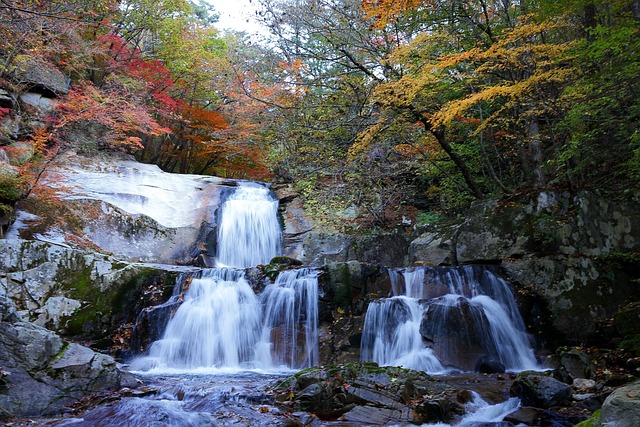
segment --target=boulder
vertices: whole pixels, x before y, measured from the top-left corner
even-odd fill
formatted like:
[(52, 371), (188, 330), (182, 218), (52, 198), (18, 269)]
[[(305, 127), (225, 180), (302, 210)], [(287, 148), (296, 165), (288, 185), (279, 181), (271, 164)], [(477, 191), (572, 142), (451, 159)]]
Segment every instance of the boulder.
[(462, 406), (458, 401), (459, 392), (441, 381), (434, 380), (424, 373), (401, 368), (381, 367), (374, 363), (355, 363), (340, 365), (324, 365), (323, 367), (306, 369), (284, 381), (279, 381), (275, 388), (276, 401), (287, 410), (303, 410), (314, 413), (322, 420), (335, 420), (372, 425), (386, 425), (398, 423), (421, 423), (428, 420), (439, 421), (449, 421), (464, 412)]
[(30, 86), (32, 91), (37, 91), (45, 94), (50, 97), (62, 94), (67, 94), (69, 90), (69, 80), (54, 64), (37, 57), (23, 55), (16, 58), (15, 77), (22, 83)]
[(111, 357), (96, 353), (89, 349), (78, 344), (66, 342), (52, 332), (38, 326), (26, 322), (8, 323), (0, 323), (0, 363), (4, 373), (2, 391), (0, 395), (0, 409), (13, 416), (28, 416), (49, 415), (63, 412), (66, 406), (80, 399), (90, 393), (102, 390), (116, 390), (123, 384), (133, 384), (132, 380), (117, 369), (115, 362)]
[(511, 386), (510, 390), (510, 394), (520, 398), (523, 405), (547, 409), (561, 404), (571, 397), (572, 391), (569, 385), (544, 374), (525, 372), (518, 375), (518, 376)]
[(635, 427), (640, 426), (640, 381), (619, 388), (612, 393), (604, 402), (602, 408), (600, 422), (602, 426), (629, 427)]

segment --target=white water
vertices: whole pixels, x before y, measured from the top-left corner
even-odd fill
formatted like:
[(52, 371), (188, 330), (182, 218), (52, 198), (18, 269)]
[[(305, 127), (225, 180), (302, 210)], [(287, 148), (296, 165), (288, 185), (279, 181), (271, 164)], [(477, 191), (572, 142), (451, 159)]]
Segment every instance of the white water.
[[(448, 364), (456, 365), (457, 353), (463, 353), (469, 359), (469, 341), (480, 347), (478, 357), (486, 355), (499, 360), (507, 370), (516, 371), (539, 368), (536, 361), (515, 302), (507, 283), (486, 270), (472, 267), (437, 269), (424, 267), (402, 272), (400, 277), (396, 270), (389, 270), (394, 297), (375, 301), (370, 304), (366, 315), (361, 348), (361, 360), (372, 360), (382, 365), (401, 366), (433, 373), (442, 373), (445, 369), (439, 357), (446, 356)], [(466, 312), (473, 317), (467, 320), (475, 322), (453, 331), (448, 316), (460, 323), (463, 306), (467, 307)], [(424, 317), (430, 311), (429, 322), (422, 326), (437, 342), (426, 343), (420, 331)], [(469, 360), (459, 359), (460, 366), (469, 366)], [(430, 346), (441, 351), (448, 351), (446, 355), (434, 352)], [(430, 277), (425, 281), (427, 272)]]
[(232, 196), (224, 202), (221, 211), (217, 245), (217, 266), (245, 268), (267, 263), (280, 252), (281, 229), (277, 217), (278, 201), (271, 197), (267, 188), (263, 186), (249, 183), (241, 183)]
[[(502, 421), (508, 415), (517, 410), (520, 405), (520, 400), (517, 398), (511, 398), (499, 404), (491, 405), (482, 399), (476, 392), (472, 392), (474, 397), (472, 401), (465, 405), (465, 409), (466, 415), (454, 426), (458, 427), (476, 426), (483, 423), (494, 423)], [(424, 427), (450, 427), (452, 424), (439, 423), (434, 424), (423, 424)]]
[(417, 300), (406, 296), (398, 296), (371, 303), (366, 314), (361, 353), (362, 360), (370, 360), (384, 366), (399, 366), (434, 373), (444, 372), (444, 368), (431, 349), (425, 346), (419, 330), (423, 311)]
[(292, 270), (281, 272), (274, 284), (268, 285), (260, 297), (256, 296), (242, 270), (218, 269), (203, 270), (201, 278), (193, 279), (184, 296), (184, 301), (168, 323), (162, 338), (151, 345), (148, 356), (137, 359), (130, 365), (133, 371), (176, 372), (208, 372), (212, 369), (222, 372), (251, 369), (272, 372), (284, 369), (309, 367), (318, 363), (318, 294), (317, 271), (309, 269)]
[(277, 349), (274, 353), (275, 363), (294, 368), (300, 368), (318, 365), (318, 287), (316, 270), (307, 269), (282, 271), (273, 285), (267, 286), (261, 297), (265, 305), (263, 336), (263, 342), (270, 342), (276, 345)]
[[(192, 372), (214, 369), (219, 371), (255, 369), (271, 371), (284, 368), (301, 368), (316, 365), (318, 361), (318, 290), (317, 271), (310, 269), (282, 271), (274, 283), (267, 286), (260, 297), (256, 295), (242, 269), (217, 268), (204, 270), (199, 278), (194, 278), (186, 291), (178, 286), (174, 294), (184, 293), (184, 300), (169, 321), (161, 339), (151, 345), (148, 356), (138, 359), (131, 364), (135, 371)], [(218, 237), (218, 262), (227, 266), (244, 267), (265, 263), (278, 254), (280, 245), (280, 229), (277, 218), (277, 201), (273, 200), (265, 186), (241, 184), (223, 206)]]

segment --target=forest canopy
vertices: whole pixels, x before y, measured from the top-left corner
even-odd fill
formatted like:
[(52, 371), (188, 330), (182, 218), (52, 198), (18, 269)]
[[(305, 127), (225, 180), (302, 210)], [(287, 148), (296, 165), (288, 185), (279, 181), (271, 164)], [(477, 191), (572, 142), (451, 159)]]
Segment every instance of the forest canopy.
[[(0, 203), (5, 207), (22, 196), (37, 175), (41, 163), (70, 145), (81, 151), (124, 150), (169, 172), (202, 174), (293, 183), (314, 215), (345, 228), (397, 226), (403, 218), (456, 212), (478, 198), (505, 198), (551, 189), (618, 191), (637, 187), (640, 176), (640, 1), (604, 0), (537, 1), (485, 0), (258, 0), (257, 18), (271, 35), (262, 41), (241, 32), (220, 33), (215, 29), (216, 11), (204, 1), (170, 0), (93, 1), (81, 0), (3, 0), (0, 4), (0, 90), (15, 94), (35, 90), (22, 76), (34, 66), (59, 70), (69, 82), (68, 93), (55, 93), (56, 108), (40, 120), (17, 119), (30, 112), (18, 103), (0, 105), (1, 146), (20, 173), (0, 173)], [(23, 152), (33, 153), (27, 162)]]

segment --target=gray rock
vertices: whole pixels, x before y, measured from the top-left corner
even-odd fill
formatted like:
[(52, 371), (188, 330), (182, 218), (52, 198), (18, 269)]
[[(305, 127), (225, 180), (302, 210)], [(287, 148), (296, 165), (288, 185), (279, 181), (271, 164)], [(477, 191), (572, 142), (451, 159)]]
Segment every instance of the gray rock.
[(69, 81), (55, 65), (51, 63), (35, 57), (27, 57), (16, 64), (15, 72), (16, 76), (21, 82), (41, 91), (54, 94), (67, 94), (69, 90)]
[(78, 344), (65, 342), (53, 332), (29, 323), (21, 322), (11, 324), (4, 322), (0, 324), (0, 365), (7, 374), (4, 378), (6, 382), (0, 395), (0, 409), (14, 416), (31, 416), (55, 414), (64, 410), (65, 406), (92, 392), (100, 390), (114, 390), (119, 388), (123, 377), (112, 358), (95, 352)]
[(519, 397), (523, 405), (547, 409), (551, 407), (559, 405), (571, 397), (572, 390), (570, 386), (549, 376), (541, 374), (529, 373), (521, 373), (511, 386), (510, 391), (510, 395)]
[(50, 98), (46, 97), (41, 94), (28, 92), (28, 93), (21, 94), (19, 98), (22, 103), (27, 106), (37, 110), (40, 115), (46, 114), (51, 112), (56, 108), (57, 102)]
[(455, 263), (455, 249), (454, 242), (448, 237), (436, 232), (426, 232), (419, 237), (411, 241), (408, 250), (409, 264), (436, 265), (451, 265)]
[(613, 427), (635, 427), (640, 426), (640, 382), (637, 382), (621, 387), (612, 393), (603, 403), (600, 421), (602, 426)]

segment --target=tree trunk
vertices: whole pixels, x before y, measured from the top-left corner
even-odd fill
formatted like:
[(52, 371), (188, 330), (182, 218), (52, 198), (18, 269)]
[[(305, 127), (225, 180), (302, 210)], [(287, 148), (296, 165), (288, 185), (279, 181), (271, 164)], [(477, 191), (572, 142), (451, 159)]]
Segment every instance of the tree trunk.
[(434, 131), (426, 120), (421, 120), (427, 130), (429, 130), (436, 138), (439, 144), (454, 163), (461, 173), (466, 184), (471, 193), (478, 199), (482, 199), (484, 195), (480, 189), (463, 159), (458, 155), (446, 139), (444, 129), (442, 128)]

